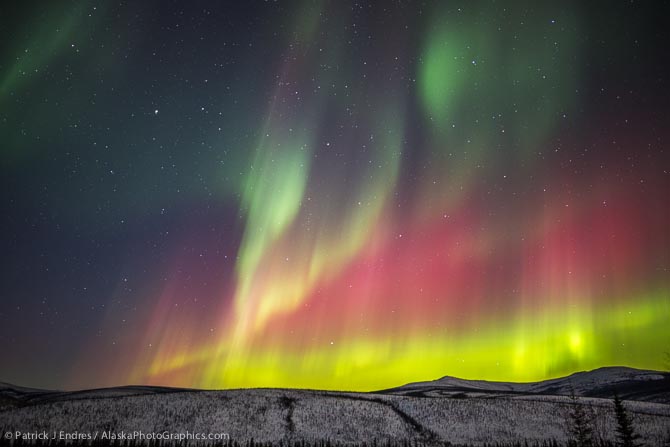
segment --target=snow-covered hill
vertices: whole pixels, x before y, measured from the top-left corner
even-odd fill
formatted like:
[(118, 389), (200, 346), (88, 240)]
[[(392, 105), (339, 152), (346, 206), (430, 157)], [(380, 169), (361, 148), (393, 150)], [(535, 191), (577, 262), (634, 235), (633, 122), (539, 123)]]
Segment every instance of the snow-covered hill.
[[(22, 398), (18, 387), (0, 387), (0, 396), (4, 395), (8, 401), (0, 408), (0, 431), (63, 431), (90, 433), (103, 430), (183, 433), (189, 432), (226, 433), (233, 440), (242, 443), (251, 439), (263, 442), (311, 441), (327, 439), (335, 443), (389, 442), (397, 446), (407, 441), (429, 444), (475, 444), (554, 440), (565, 443), (569, 437), (567, 416), (573, 404), (571, 398), (555, 394), (570, 384), (577, 390), (587, 391), (589, 385), (604, 390), (608, 384), (630, 385), (639, 382), (661, 382), (668, 379), (665, 374), (625, 369), (606, 369), (535, 384), (501, 384), (445, 378), (438, 381), (410, 385), (385, 393), (354, 393), (302, 390), (262, 389), (205, 391), (144, 387), (126, 387), (66, 393), (28, 390)], [(670, 441), (670, 405), (655, 402), (625, 401), (645, 445), (667, 445)], [(592, 418), (596, 436), (612, 440), (614, 435), (614, 415), (612, 401), (604, 398), (580, 397), (579, 404), (586, 406)]]
[(538, 382), (521, 383), (466, 380), (447, 376), (434, 381), (412, 383), (383, 392), (393, 394), (421, 396), (450, 396), (476, 393), (557, 395), (568, 396), (574, 393), (578, 396), (612, 398), (616, 392), (623, 399), (670, 404), (670, 373), (622, 367), (604, 367), (592, 371), (580, 372), (565, 377)]

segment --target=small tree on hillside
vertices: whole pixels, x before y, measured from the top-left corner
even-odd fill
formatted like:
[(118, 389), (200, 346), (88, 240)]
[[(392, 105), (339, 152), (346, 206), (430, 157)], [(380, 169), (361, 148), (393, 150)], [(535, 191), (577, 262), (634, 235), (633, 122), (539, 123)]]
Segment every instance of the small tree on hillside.
[(575, 394), (573, 389), (571, 391), (571, 408), (569, 414), (569, 431), (573, 437), (573, 441), (571, 444), (577, 447), (591, 447), (594, 445), (593, 440), (593, 436), (592, 419), (591, 414), (587, 413), (586, 409)]
[(614, 395), (614, 406), (617, 425), (616, 429), (617, 441), (617, 445), (623, 447), (636, 447), (640, 445), (636, 442), (639, 438), (639, 435), (635, 431), (630, 417), (622, 402), (617, 394)]

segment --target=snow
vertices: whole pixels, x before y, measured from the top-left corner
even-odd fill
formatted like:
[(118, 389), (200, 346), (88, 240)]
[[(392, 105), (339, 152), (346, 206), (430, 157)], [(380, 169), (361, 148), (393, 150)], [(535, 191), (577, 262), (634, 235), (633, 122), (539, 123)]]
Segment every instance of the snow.
[[(22, 398), (0, 400), (0, 429), (18, 431), (64, 430), (73, 432), (118, 431), (228, 433), (231, 439), (241, 443), (251, 439), (262, 442), (331, 440), (338, 443), (390, 442), (396, 445), (408, 440), (432, 444), (444, 443), (481, 445), (493, 442), (540, 441), (553, 439), (564, 443), (569, 439), (567, 417), (573, 401), (557, 392), (572, 386), (588, 393), (587, 387), (606, 388), (614, 383), (625, 384), (630, 391), (632, 384), (665, 383), (667, 374), (624, 369), (605, 369), (537, 383), (524, 384), (471, 381), (446, 377), (434, 382), (413, 384), (385, 393), (353, 393), (301, 390), (261, 389), (205, 391), (144, 387), (126, 387), (66, 393), (55, 392), (27, 393), (36, 396), (27, 406)], [(627, 400), (625, 404), (645, 445), (663, 445), (670, 442), (670, 404)], [(579, 397), (577, 401), (592, 413), (596, 436), (613, 441), (614, 431), (614, 412), (611, 398)], [(544, 390), (553, 394), (535, 394)]]
[[(493, 441), (504, 442), (552, 439), (565, 442), (568, 436), (565, 416), (570, 406), (570, 398), (563, 396), (520, 396), (494, 397), (484, 394), (479, 397), (456, 398), (444, 397), (418, 397), (394, 395), (268, 389), (264, 390), (193, 391), (127, 395), (94, 394), (22, 407), (6, 407), (0, 410), (0, 428), (23, 431), (58, 430), (90, 432), (107, 428), (115, 431), (182, 432), (228, 433), (231, 439), (242, 442), (252, 438), (258, 441), (315, 440), (326, 439), (348, 443), (372, 440), (398, 442), (404, 440), (481, 444)], [(627, 401), (626, 406), (634, 417), (637, 429), (646, 443), (657, 446), (670, 439), (670, 405)], [(614, 419), (612, 402), (608, 399), (583, 398), (582, 403), (592, 409), (596, 422), (605, 439), (612, 439)]]

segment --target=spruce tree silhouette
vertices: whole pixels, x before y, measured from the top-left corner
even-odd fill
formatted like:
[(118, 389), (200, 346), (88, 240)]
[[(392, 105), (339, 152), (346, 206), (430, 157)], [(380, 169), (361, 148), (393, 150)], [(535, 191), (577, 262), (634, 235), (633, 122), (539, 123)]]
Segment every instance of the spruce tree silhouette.
[(617, 424), (616, 430), (617, 440), (617, 445), (623, 447), (637, 447), (641, 445), (636, 442), (639, 438), (639, 434), (636, 434), (630, 417), (617, 393), (614, 396), (614, 405)]
[(594, 445), (593, 440), (593, 433), (591, 417), (586, 411), (583, 405), (575, 394), (573, 389), (570, 394), (571, 404), (571, 409), (569, 415), (569, 430), (573, 437), (573, 441), (571, 444), (577, 447), (591, 447)]

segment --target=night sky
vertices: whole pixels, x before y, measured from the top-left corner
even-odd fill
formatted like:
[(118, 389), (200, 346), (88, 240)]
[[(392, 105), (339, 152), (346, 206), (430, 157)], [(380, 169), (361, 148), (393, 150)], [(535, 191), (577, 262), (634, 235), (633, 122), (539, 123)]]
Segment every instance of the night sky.
[(668, 2), (608, 1), (504, 2), (323, 2), (15, 1), (0, 5), (0, 380), (28, 386), (69, 389), (130, 384), (215, 388), (268, 386), (371, 390), (449, 375), (490, 380), (538, 380), (613, 364), (662, 370), (670, 343), (670, 83)]

